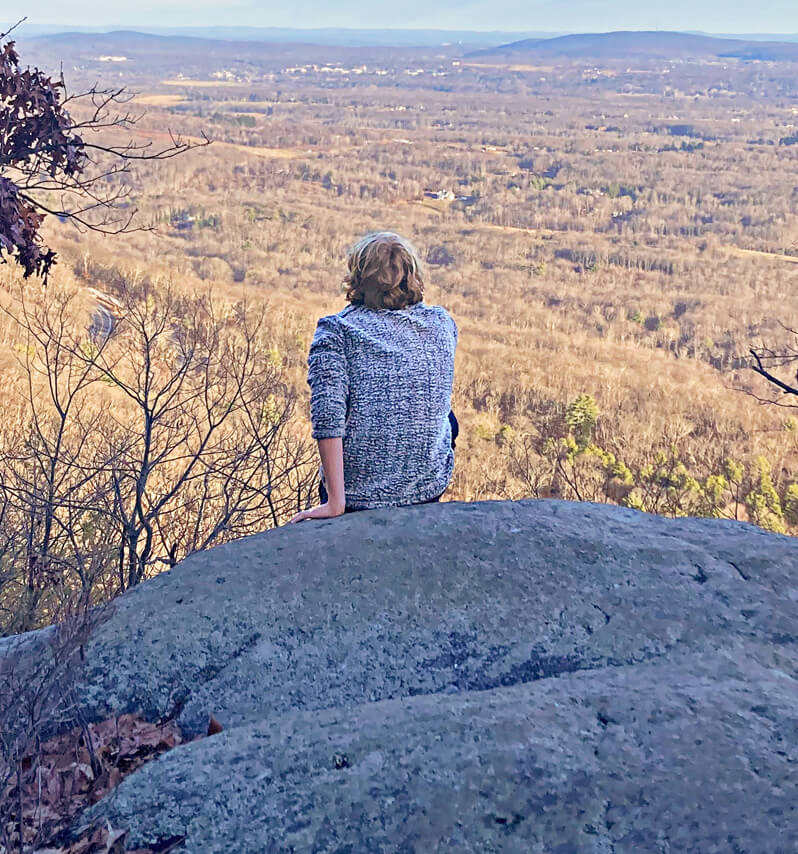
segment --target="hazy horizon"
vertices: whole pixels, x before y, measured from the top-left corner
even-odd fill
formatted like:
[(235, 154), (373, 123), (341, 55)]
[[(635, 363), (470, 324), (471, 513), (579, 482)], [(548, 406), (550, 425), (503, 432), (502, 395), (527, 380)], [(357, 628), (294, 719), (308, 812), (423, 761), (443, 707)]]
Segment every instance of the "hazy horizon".
[[(108, 29), (232, 28), (382, 30), (436, 30), (485, 33), (498, 32), (549, 34), (627, 30), (668, 30), (745, 35), (789, 35), (798, 33), (798, 5), (791, 0), (764, 0), (755, 6), (738, 0), (703, 0), (674, 0), (666, 6), (642, 4), (634, 0), (543, 0), (496, 0), (491, 4), (445, 0), (433, 5), (419, 0), (406, 0), (401, 9), (376, 7), (361, 0), (347, 0), (332, 7), (313, 0), (295, 0), (293, 4), (261, 3), (256, 0), (234, 0), (222, 8), (213, 0), (147, 0), (113, 6), (99, 0), (77, 0), (67, 8), (53, 0), (31, 0), (26, 7), (28, 25), (32, 28), (80, 29), (86, 27)], [(3, 12), (3, 21), (11, 24), (18, 16)]]
[[(496, 47), (526, 40), (548, 39), (571, 35), (600, 35), (608, 31), (592, 31), (580, 30), (553, 32), (494, 30), (452, 30), (425, 28), (308, 28), (225, 26), (212, 27), (102, 26), (57, 26), (31, 25), (25, 22), (13, 32), (17, 40), (56, 38), (62, 36), (101, 36), (118, 33), (128, 33), (160, 38), (193, 39), (233, 43), (296, 44), (314, 44), (320, 46), (362, 48), (368, 47), (425, 48), (448, 45), (459, 45), (467, 50)], [(681, 30), (681, 34), (757, 42), (798, 43), (798, 33), (736, 33)], [(0, 21), (0, 33), (9, 26)], [(642, 29), (631, 32), (647, 32)]]

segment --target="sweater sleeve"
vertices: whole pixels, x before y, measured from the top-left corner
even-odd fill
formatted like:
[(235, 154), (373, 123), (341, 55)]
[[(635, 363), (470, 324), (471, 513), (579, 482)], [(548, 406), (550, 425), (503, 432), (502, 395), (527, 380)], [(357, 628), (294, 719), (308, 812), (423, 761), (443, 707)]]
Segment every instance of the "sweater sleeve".
[(348, 369), (344, 348), (343, 335), (333, 315), (319, 319), (310, 348), (308, 359), (308, 383), (311, 389), (311, 411), (312, 435), (314, 439), (340, 437), (344, 436), (349, 386)]

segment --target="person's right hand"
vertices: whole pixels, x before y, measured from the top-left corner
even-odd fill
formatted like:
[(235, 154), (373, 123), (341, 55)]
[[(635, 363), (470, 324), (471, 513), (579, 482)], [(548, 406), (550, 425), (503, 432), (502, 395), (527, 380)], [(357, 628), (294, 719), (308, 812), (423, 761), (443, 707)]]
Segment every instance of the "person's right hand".
[(344, 514), (345, 510), (344, 506), (336, 505), (329, 501), (325, 503), (307, 510), (301, 511), (288, 520), (288, 524), (299, 522), (311, 519), (333, 518)]

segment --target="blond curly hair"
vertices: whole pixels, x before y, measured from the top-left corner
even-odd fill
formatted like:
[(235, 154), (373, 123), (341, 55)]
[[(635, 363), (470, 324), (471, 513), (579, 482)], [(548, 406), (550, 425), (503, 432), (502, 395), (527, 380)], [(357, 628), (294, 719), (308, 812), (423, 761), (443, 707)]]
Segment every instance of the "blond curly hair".
[(347, 288), (346, 298), (352, 304), (385, 309), (401, 309), (422, 301), (424, 286), (419, 255), (410, 242), (396, 233), (381, 231), (367, 234), (356, 242), (347, 253), (348, 273), (343, 280)]

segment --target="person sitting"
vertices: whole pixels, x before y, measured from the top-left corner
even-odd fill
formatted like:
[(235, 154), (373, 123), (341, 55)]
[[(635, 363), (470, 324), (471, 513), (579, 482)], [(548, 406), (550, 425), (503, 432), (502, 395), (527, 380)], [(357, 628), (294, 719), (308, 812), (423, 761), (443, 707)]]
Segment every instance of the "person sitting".
[(347, 306), (336, 314), (322, 317), (318, 322), (308, 356), (312, 436), (317, 440), (321, 460), (319, 494), (320, 504), (296, 514), (289, 522), (335, 517), (349, 511), (437, 502), (452, 480), (458, 423), (451, 407), (455, 352), (458, 338), (457, 324), (443, 306), (424, 304), (421, 266), (417, 252), (407, 240), (392, 232), (373, 232), (360, 239), (347, 253)]

